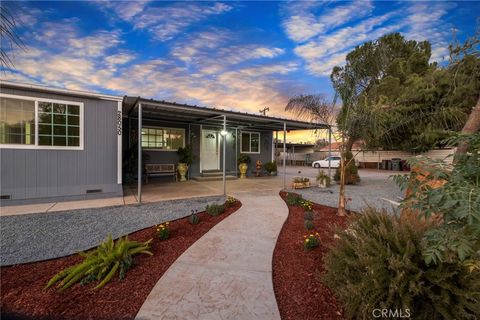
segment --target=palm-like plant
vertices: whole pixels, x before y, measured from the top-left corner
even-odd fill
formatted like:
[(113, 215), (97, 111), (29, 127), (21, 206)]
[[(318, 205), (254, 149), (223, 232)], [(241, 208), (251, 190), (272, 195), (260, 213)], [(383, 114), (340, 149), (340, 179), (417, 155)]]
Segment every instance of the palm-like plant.
[(120, 238), (115, 242), (109, 234), (108, 239), (92, 251), (79, 253), (85, 259), (80, 263), (65, 269), (56, 274), (47, 284), (46, 289), (56, 284), (60, 292), (61, 292), (78, 282), (85, 283), (93, 281), (101, 281), (94, 289), (100, 289), (109, 282), (118, 271), (120, 279), (123, 279), (127, 271), (133, 264), (133, 256), (140, 253), (144, 254), (153, 255), (149, 250), (151, 239), (143, 243), (135, 241), (130, 241), (127, 236)]

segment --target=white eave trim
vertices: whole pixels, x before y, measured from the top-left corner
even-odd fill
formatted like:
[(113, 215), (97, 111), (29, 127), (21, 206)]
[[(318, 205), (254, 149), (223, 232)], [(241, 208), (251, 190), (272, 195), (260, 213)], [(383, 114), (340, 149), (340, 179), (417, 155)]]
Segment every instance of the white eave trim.
[(123, 97), (119, 96), (109, 95), (91, 92), (82, 91), (78, 90), (73, 90), (58, 88), (46, 87), (46, 86), (31, 84), (20, 83), (3, 80), (0, 80), (0, 86), (10, 87), (14, 88), (35, 90), (48, 92), (75, 96), (82, 97), (89, 97), (104, 100), (119, 101), (123, 101)]

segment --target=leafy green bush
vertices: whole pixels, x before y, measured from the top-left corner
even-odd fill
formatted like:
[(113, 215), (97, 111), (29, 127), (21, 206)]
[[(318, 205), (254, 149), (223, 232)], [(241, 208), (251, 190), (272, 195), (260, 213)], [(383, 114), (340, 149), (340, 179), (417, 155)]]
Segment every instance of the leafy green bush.
[(480, 133), (469, 135), (457, 135), (445, 142), (450, 146), (455, 146), (463, 142), (469, 146), (466, 154), (458, 156), (455, 163), (451, 164), (441, 160), (434, 160), (423, 157), (412, 158), (408, 160), (412, 170), (410, 176), (402, 175), (394, 176), (394, 179), (401, 188), (408, 190), (408, 195), (401, 204), (402, 209), (415, 212), (426, 219), (435, 216), (440, 217), (443, 223), (425, 233), (424, 239), (426, 243), (424, 251), (424, 256), (426, 263), (437, 263), (441, 261), (452, 262), (458, 259), (468, 264), (474, 264), (480, 270)]
[(314, 224), (312, 220), (305, 219), (307, 220), (304, 221), (304, 225), (305, 229), (310, 230), (314, 228)]
[(216, 204), (210, 204), (212, 205), (207, 205), (206, 208), (207, 213), (212, 216), (217, 216), (224, 212), (225, 208), (224, 205)]
[(286, 199), (286, 201), (287, 205), (294, 206), (300, 205), (303, 200), (302, 196), (294, 193), (288, 193)]
[(271, 161), (273, 162), (268, 162), (264, 164), (264, 167), (265, 169), (268, 173), (277, 172), (277, 165), (276, 161)]
[(78, 282), (85, 283), (93, 281), (101, 281), (94, 289), (98, 289), (102, 287), (110, 281), (118, 271), (120, 279), (124, 278), (126, 273), (133, 263), (133, 256), (140, 253), (153, 255), (149, 250), (151, 239), (143, 243), (135, 241), (130, 241), (127, 236), (119, 238), (115, 243), (110, 234), (108, 239), (93, 250), (89, 252), (80, 254), (84, 259), (81, 263), (65, 269), (56, 274), (47, 284), (46, 289), (57, 283), (57, 288), (61, 292)]
[(197, 210), (193, 211), (192, 209), (191, 214), (188, 219), (191, 224), (194, 225), (198, 224), (200, 221), (200, 219), (197, 213)]
[(313, 221), (314, 217), (314, 215), (312, 211), (305, 211), (304, 214), (304, 219), (307, 220)]
[[(345, 184), (356, 184), (361, 181), (360, 180), (360, 176), (358, 174), (358, 169), (353, 158), (353, 156), (352, 152), (347, 152), (345, 156), (345, 160), (347, 164), (346, 168), (345, 169)], [(341, 181), (340, 180), (340, 168), (341, 167), (337, 168), (334, 176), (334, 180), (337, 182)]]
[(409, 309), (415, 319), (475, 319), (475, 315), (480, 314), (480, 272), (472, 271), (460, 262), (426, 265), (422, 255), (423, 235), (434, 226), (430, 223), (415, 218), (408, 220), (369, 207), (344, 231), (337, 231), (337, 239), (325, 257), (325, 270), (324, 282), (329, 286), (344, 305), (347, 317), (351, 318), (370, 319), (374, 308), (387, 309)]

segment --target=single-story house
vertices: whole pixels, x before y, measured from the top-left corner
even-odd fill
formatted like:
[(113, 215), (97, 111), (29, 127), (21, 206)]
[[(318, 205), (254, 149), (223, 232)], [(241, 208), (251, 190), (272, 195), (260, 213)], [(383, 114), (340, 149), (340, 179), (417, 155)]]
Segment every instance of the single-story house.
[(237, 174), (237, 159), (241, 153), (251, 157), (250, 171), (254, 166), (255, 161), (259, 159), (263, 163), (274, 160), (274, 133), (280, 131), (323, 128), (325, 125), (220, 109), (195, 106), (128, 96), (123, 97), (103, 94), (0, 81), (0, 169), (1, 176), (0, 193), (2, 205), (121, 196), (123, 192), (122, 182), (138, 183), (138, 199), (141, 200), (141, 191), (146, 164), (178, 164), (179, 158), (176, 151), (179, 147), (192, 146), (194, 159), (188, 173), (190, 178), (201, 177), (207, 173), (221, 173), (225, 185), (225, 176)]
[(22, 84), (0, 81), (0, 195), (2, 205), (82, 199), (88, 198), (121, 196), (123, 192), (122, 183), (122, 133), (121, 118), (123, 97)]

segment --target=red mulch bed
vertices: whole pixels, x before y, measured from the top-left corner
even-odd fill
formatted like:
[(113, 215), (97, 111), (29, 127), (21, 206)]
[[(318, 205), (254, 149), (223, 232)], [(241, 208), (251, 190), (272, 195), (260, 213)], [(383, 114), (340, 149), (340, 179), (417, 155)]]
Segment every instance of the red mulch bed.
[[(289, 206), (289, 215), (280, 233), (273, 255), (273, 283), (277, 301), (282, 319), (322, 320), (329, 319), (344, 319), (342, 307), (336, 301), (331, 291), (321, 283), (320, 278), (324, 271), (322, 259), (327, 250), (327, 246), (333, 239), (332, 227), (335, 225), (346, 226), (346, 218), (337, 216), (334, 208), (314, 204), (314, 229), (309, 231), (304, 228), (304, 210), (298, 206)], [(316, 232), (320, 233), (321, 245), (310, 251), (303, 250), (303, 236)], [(280, 192), (281, 197), (285, 200), (287, 194)]]
[(83, 259), (77, 255), (73, 255), (51, 260), (1, 268), (1, 319), (134, 319), (141, 306), (156, 283), (175, 260), (189, 247), (215, 225), (240, 208), (241, 203), (237, 202), (218, 217), (212, 217), (204, 212), (199, 213), (200, 223), (196, 225), (191, 225), (186, 218), (170, 222), (170, 239), (162, 241), (155, 237), (154, 228), (149, 228), (138, 231), (129, 235), (130, 240), (144, 241), (154, 238), (151, 248), (154, 256), (140, 255), (135, 256), (135, 264), (127, 273), (123, 280), (119, 280), (117, 276), (103, 288), (99, 290), (91, 290), (96, 284), (77, 285), (60, 294), (53, 288), (44, 291), (45, 285), (51, 277), (64, 268), (79, 262)]

